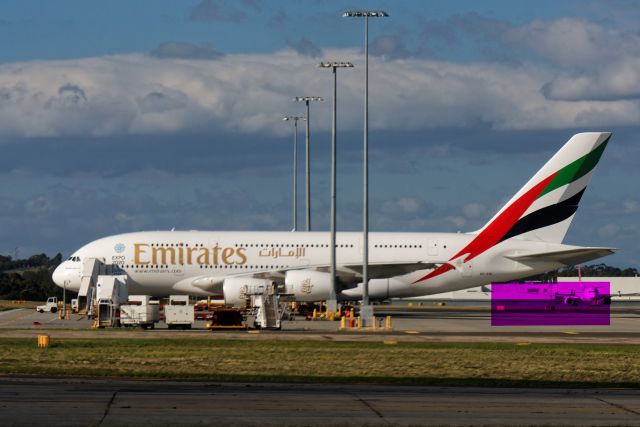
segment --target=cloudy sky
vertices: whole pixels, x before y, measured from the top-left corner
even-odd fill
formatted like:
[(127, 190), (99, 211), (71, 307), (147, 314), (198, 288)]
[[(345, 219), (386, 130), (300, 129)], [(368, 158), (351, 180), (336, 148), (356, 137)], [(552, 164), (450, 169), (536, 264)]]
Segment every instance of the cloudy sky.
[(320, 95), (327, 100), (311, 106), (313, 229), (328, 229), (331, 72), (315, 67), (320, 60), (348, 60), (356, 68), (339, 72), (338, 132), (339, 230), (359, 230), (361, 225), (363, 65), (363, 21), (340, 16), (353, 6), (384, 9), (392, 16), (370, 21), (371, 228), (380, 231), (470, 231), (482, 226), (572, 134), (582, 131), (612, 131), (614, 135), (586, 193), (565, 242), (574, 244), (615, 246), (621, 251), (605, 261), (620, 267), (640, 267), (640, 147), (637, 136), (640, 126), (640, 2), (619, 0), (514, 2), (510, 0), (462, 1), (367, 1), (160, 0), (111, 2), (3, 0), (0, 15), (0, 253), (24, 256), (42, 252), (69, 254), (84, 243), (109, 234), (146, 229), (290, 230), (291, 224), (292, 125), (281, 120), (283, 114), (303, 114), (303, 107), (291, 99), (298, 95)]

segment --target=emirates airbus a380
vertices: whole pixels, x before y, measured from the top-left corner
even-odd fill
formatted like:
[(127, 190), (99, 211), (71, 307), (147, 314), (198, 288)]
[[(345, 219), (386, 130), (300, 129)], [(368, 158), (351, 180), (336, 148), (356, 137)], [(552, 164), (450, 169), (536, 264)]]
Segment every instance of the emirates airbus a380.
[[(513, 280), (602, 257), (613, 253), (613, 249), (604, 247), (583, 247), (567, 245), (562, 242), (596, 166), (610, 138), (610, 132), (576, 134), (479, 230), (466, 233), (369, 233), (369, 292), (372, 299), (419, 296), (469, 288), (493, 282)], [(243, 295), (248, 287), (279, 283), (284, 293), (291, 294), (299, 301), (316, 301), (328, 299), (330, 291), (330, 234), (326, 232), (252, 232), (192, 231), (150, 231), (116, 235), (93, 241), (78, 250), (54, 271), (53, 279), (57, 285), (79, 291), (82, 277), (82, 259), (95, 258), (112, 265), (114, 274), (127, 274), (129, 293), (159, 296), (186, 294), (196, 296), (223, 295), (228, 303), (244, 303)], [(338, 300), (354, 300), (362, 298), (362, 233), (342, 232), (337, 234), (337, 252)]]

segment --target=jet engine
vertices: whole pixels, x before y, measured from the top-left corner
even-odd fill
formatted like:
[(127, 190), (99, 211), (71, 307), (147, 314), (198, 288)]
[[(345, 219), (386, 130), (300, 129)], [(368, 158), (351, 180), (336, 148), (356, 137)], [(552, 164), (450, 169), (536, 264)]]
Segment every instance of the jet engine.
[(578, 297), (572, 296), (565, 297), (564, 304), (573, 306), (577, 306), (580, 302), (581, 299)]
[(266, 279), (262, 279), (247, 277), (248, 278), (238, 277), (225, 279), (223, 283), (223, 292), (225, 304), (231, 305), (235, 307), (240, 307), (244, 308), (246, 305), (247, 297), (252, 294), (261, 294), (267, 292), (276, 292), (276, 285), (273, 281)]
[(293, 295), (296, 301), (301, 302), (309, 302), (325, 300), (329, 298), (331, 286), (331, 275), (326, 272), (320, 272), (312, 270), (291, 270), (286, 273), (285, 282), (285, 293)]

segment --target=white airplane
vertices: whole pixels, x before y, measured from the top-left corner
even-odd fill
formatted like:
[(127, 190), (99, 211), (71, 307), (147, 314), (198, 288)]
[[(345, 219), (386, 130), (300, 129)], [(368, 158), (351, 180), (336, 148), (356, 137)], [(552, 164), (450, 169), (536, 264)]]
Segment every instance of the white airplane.
[[(610, 132), (575, 134), (513, 197), (483, 228), (470, 233), (369, 233), (369, 294), (372, 299), (428, 295), (474, 287), (494, 282), (513, 280), (596, 259), (613, 253), (613, 249), (605, 247), (583, 247), (561, 244), (592, 174), (610, 138)], [(248, 288), (279, 283), (283, 292), (294, 296), (297, 301), (318, 301), (328, 299), (330, 291), (330, 234), (326, 232), (252, 232), (182, 231), (152, 231), (122, 234), (103, 238), (83, 246), (54, 271), (53, 280), (59, 286), (78, 291), (81, 281), (83, 258), (97, 258), (113, 266), (113, 274), (127, 274), (130, 293), (158, 296), (185, 294), (196, 296), (223, 295), (227, 303), (244, 305), (244, 294)], [(338, 300), (357, 300), (362, 298), (362, 233), (342, 232), (337, 234)]]

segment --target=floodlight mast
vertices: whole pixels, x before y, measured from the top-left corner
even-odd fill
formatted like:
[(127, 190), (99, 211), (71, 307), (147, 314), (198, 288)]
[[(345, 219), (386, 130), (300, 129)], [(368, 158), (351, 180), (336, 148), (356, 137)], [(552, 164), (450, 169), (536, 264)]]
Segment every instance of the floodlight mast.
[(348, 11), (343, 13), (343, 17), (363, 17), (365, 22), (365, 80), (364, 109), (363, 174), (363, 266), (362, 270), (363, 280), (363, 296), (361, 310), (361, 316), (364, 322), (369, 322), (373, 315), (373, 308), (370, 304), (369, 298), (368, 273), (368, 253), (369, 249), (368, 238), (369, 226), (368, 221), (369, 217), (368, 184), (369, 177), (368, 164), (368, 61), (368, 21), (369, 17), (389, 17), (388, 13), (384, 11)]
[(310, 184), (310, 122), (309, 107), (310, 101), (323, 101), (323, 98), (316, 96), (301, 96), (293, 98), (298, 102), (305, 102), (306, 108), (306, 147), (305, 151), (306, 167), (306, 231), (311, 231), (311, 207)]
[(317, 66), (320, 68), (327, 68), (332, 69), (333, 79), (333, 103), (332, 126), (331, 155), (331, 186), (330, 241), (330, 274), (331, 278), (330, 295), (327, 301), (327, 311), (332, 312), (337, 312), (336, 275), (336, 176), (336, 172), (337, 116), (337, 68), (353, 68), (353, 64), (349, 62), (341, 62), (322, 62)]
[(298, 120), (307, 120), (303, 117), (299, 116), (286, 116), (281, 120), (286, 121), (293, 121), (294, 125), (294, 135), (293, 158), (293, 222), (293, 226), (292, 231), (297, 231), (297, 177), (298, 173), (297, 164), (297, 160), (298, 156), (297, 151)]

